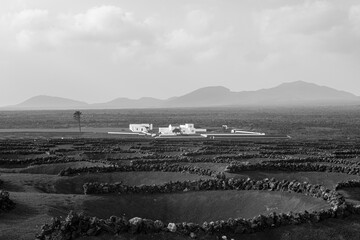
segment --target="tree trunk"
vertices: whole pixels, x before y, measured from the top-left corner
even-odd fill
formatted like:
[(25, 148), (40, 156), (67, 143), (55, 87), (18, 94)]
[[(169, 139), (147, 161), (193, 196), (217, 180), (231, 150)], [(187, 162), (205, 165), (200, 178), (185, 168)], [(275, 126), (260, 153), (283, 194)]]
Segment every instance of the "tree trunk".
[(79, 129), (80, 134), (81, 132), (81, 127), (80, 118), (78, 121)]

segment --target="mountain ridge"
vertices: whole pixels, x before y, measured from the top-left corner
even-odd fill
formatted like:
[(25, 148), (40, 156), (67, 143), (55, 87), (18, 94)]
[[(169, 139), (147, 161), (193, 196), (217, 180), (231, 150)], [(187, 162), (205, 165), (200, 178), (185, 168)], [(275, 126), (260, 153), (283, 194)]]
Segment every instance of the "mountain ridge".
[(40, 109), (44, 108), (61, 109), (68, 107), (69, 105), (73, 106), (77, 108), (81, 107), (85, 107), (89, 106), (89, 104), (85, 102), (80, 101), (67, 98), (59, 97), (44, 95), (39, 95), (30, 98), (16, 105), (9, 106), (10, 108), (13, 107), (18, 108), (16, 107), (22, 108), (26, 110), (27, 109), (39, 108)]
[(137, 99), (133, 99), (122, 97), (116, 98), (108, 102), (91, 104), (84, 102), (66, 98), (41, 95), (30, 98), (16, 105), (0, 108), (6, 110), (32, 110), (73, 109), (105, 109), (128, 108), (151, 108), (196, 107), (210, 107), (233, 106), (272, 106), (311, 105), (356, 104), (360, 103), (360, 97), (348, 92), (339, 90), (332, 88), (302, 81), (297, 81), (293, 82), (287, 82), (271, 88), (260, 89), (253, 91), (243, 91), (235, 92), (223, 86), (211, 86), (200, 88), (186, 94), (177, 97), (173, 97), (163, 100), (151, 97), (144, 97)]

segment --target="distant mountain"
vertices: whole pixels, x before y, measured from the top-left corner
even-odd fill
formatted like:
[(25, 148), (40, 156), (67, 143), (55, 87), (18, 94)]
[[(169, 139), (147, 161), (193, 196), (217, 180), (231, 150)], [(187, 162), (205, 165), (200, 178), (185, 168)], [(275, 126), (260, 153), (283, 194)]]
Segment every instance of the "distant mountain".
[(328, 105), (349, 104), (359, 102), (360, 98), (348, 92), (340, 91), (327, 87), (301, 81), (295, 81), (297, 82), (284, 83), (276, 87), (267, 89), (263, 89), (255, 91), (249, 91), (233, 92), (226, 88), (222, 87), (210, 87), (202, 88), (167, 102), (165, 106), (172, 107), (195, 107), (218, 106), (266, 106), (289, 105), (300, 105), (304, 106), (309, 105)]
[(78, 101), (70, 99), (60, 97), (56, 97), (43, 95), (39, 95), (31, 98), (19, 104), (11, 106), (6, 107), (6, 109), (23, 110), (35, 110), (40, 109), (38, 110), (47, 109), (69, 109), (82, 108), (86, 108), (90, 105), (85, 102)]
[(92, 104), (59, 97), (39, 96), (31, 98), (17, 105), (7, 107), (2, 109), (22, 110), (23, 109), (106, 109), (129, 108), (163, 108), (186, 107), (209, 107), (232, 106), (293, 106), (297, 105), (302, 106), (331, 105), (360, 104), (360, 98), (350, 93), (327, 87), (301, 81), (297, 81), (282, 84), (273, 88), (250, 91), (233, 92), (226, 88), (221, 86), (214, 86), (201, 88), (187, 94), (178, 97), (174, 97), (164, 100), (148, 97), (138, 99), (118, 98), (108, 102), (102, 103)]
[(142, 97), (144, 98), (137, 99), (121, 98), (117, 98), (109, 102), (104, 103), (92, 104), (91, 107), (96, 108), (106, 109), (119, 108), (155, 108), (160, 106), (163, 104), (163, 100), (161, 100), (149, 97)]
[(192, 92), (176, 98), (169, 99), (165, 102), (165, 106), (174, 107), (172, 106), (181, 107), (198, 107), (215, 106), (219, 106), (228, 105), (231, 100), (231, 96), (234, 94), (230, 90), (224, 87), (220, 86), (213, 86), (209, 87), (201, 88)]
[(324, 86), (320, 86), (315, 84), (302, 81), (295, 81), (297, 82), (284, 83), (274, 88), (264, 89), (248, 92), (240, 92), (236, 93), (237, 103), (241, 105), (321, 105), (346, 104), (358, 102), (359, 98), (353, 94)]
[(269, 89), (265, 89), (257, 91), (257, 97), (262, 97), (262, 99), (276, 103), (291, 103), (301, 102), (305, 103), (307, 102), (311, 103), (330, 102), (356, 101), (358, 97), (353, 94), (343, 91), (341, 91), (331, 88), (301, 81), (295, 81), (297, 82), (285, 83), (282, 84), (277, 87)]

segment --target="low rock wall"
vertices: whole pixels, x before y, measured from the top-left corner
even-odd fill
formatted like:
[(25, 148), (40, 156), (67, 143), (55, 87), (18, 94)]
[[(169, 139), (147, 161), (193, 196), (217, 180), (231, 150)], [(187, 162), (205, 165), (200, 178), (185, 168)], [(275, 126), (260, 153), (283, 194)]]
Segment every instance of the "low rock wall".
[(10, 199), (9, 194), (7, 191), (0, 190), (0, 213), (3, 212), (5, 212), (11, 210), (15, 208), (15, 203)]
[[(1, 159), (0, 164), (2, 165), (13, 165), (26, 166), (39, 165), (46, 164), (63, 163), (76, 162), (81, 161), (85, 161), (94, 162), (93, 160), (78, 160), (72, 157), (71, 157), (70, 157), (48, 156), (50, 157), (38, 157), (34, 158), (18, 159)], [(95, 162), (100, 162), (101, 161), (97, 161)]]
[(90, 183), (85, 183), (83, 186), (84, 190), (84, 194), (98, 194), (115, 193), (119, 194), (142, 193), (169, 193), (185, 191), (198, 191), (221, 190), (258, 190), (281, 191), (300, 193), (325, 200), (333, 207), (343, 204), (345, 201), (343, 196), (335, 191), (327, 189), (320, 185), (314, 185), (307, 183), (303, 183), (296, 181), (292, 181), (284, 180), (280, 181), (273, 178), (269, 179), (268, 178), (256, 181), (249, 178), (247, 179), (235, 179), (231, 178), (229, 179), (212, 179), (192, 181), (176, 182), (171, 182), (159, 185), (151, 185), (129, 186), (118, 183), (111, 184), (107, 183), (100, 183), (96, 182)]
[(199, 158), (187, 157), (175, 157), (177, 158), (169, 159), (145, 159), (133, 160), (131, 161), (131, 165), (151, 164), (160, 164), (167, 163), (171, 164), (178, 163), (200, 163), (204, 162), (217, 163), (230, 163), (234, 162), (234, 160), (226, 159), (211, 158), (203, 157)]
[(194, 166), (187, 165), (169, 164), (166, 163), (162, 164), (152, 164), (130, 165), (114, 165), (106, 167), (101, 167), (93, 166), (95, 167), (72, 168), (67, 168), (63, 170), (58, 174), (61, 176), (68, 176), (83, 173), (96, 173), (117, 172), (135, 172), (133, 171), (142, 172), (148, 171), (175, 172), (188, 172), (194, 174), (202, 175), (220, 178), (225, 178), (224, 173), (213, 171), (209, 169), (205, 169)]
[[(169, 183), (161, 185), (143, 186), (131, 187), (127, 186), (127, 193), (150, 193), (155, 192), (160, 193), (193, 190), (228, 190), (232, 189), (243, 190), (269, 190), (288, 191), (301, 193), (324, 199), (329, 202), (331, 207), (320, 211), (295, 213), (272, 213), (266, 216), (262, 215), (249, 219), (238, 218), (198, 224), (184, 222), (182, 223), (165, 223), (159, 220), (144, 219), (137, 217), (128, 220), (127, 218), (113, 216), (105, 220), (71, 212), (63, 222), (56, 218), (50, 223), (43, 225), (41, 233), (36, 238), (40, 240), (49, 239), (74, 239), (81, 236), (93, 236), (103, 233), (114, 234), (131, 233), (135, 234), (139, 233), (170, 232), (175, 232), (193, 237), (206, 234), (219, 234), (250, 233), (262, 231), (268, 228), (272, 228), (282, 226), (299, 224), (307, 222), (315, 223), (328, 218), (342, 218), (353, 213), (360, 213), (360, 207), (353, 206), (345, 204), (343, 196), (335, 191), (327, 189), (321, 186), (293, 181), (279, 181), (272, 179), (265, 179), (261, 181), (233, 179), (222, 180), (220, 179), (214, 179), (210, 180), (205, 180)], [(94, 189), (102, 191), (104, 186), (93, 184)]]
[(295, 158), (283, 160), (264, 161), (264, 162), (281, 163), (287, 162), (288, 163), (308, 163), (325, 162), (335, 164), (339, 164), (353, 166), (360, 166), (360, 162), (349, 161), (348, 159), (341, 159), (325, 157), (307, 157), (305, 158)]
[[(212, 158), (206, 157), (196, 157), (198, 158), (190, 157), (177, 157), (170, 159), (166, 158), (162, 159), (136, 159), (131, 161), (132, 164), (167, 163), (179, 163), (184, 162), (195, 163), (200, 162), (223, 163), (231, 163), (235, 164), (241, 160), (250, 160), (249, 163), (253, 157), (248, 158), (240, 155), (238, 156), (217, 156)], [(339, 159), (328, 157), (319, 156), (317, 157), (293, 157), (279, 156), (278, 159), (280, 160), (266, 160), (266, 158), (258, 156), (263, 159), (261, 163), (268, 163), (272, 164), (279, 163), (319, 163), (323, 162), (337, 164), (347, 165), (356, 167), (360, 166), (360, 162), (356, 162), (350, 161), (346, 159)], [(267, 157), (273, 159), (275, 157)]]
[(226, 171), (232, 173), (238, 173), (244, 171), (254, 171), (258, 170), (273, 171), (299, 171), (310, 172), (308, 171), (317, 172), (332, 172), (343, 173), (353, 175), (360, 175), (360, 167), (355, 166), (346, 166), (332, 165), (317, 163), (302, 163), (284, 162), (278, 161), (274, 162), (270, 161), (265, 162), (252, 164), (231, 164), (227, 167)]
[[(70, 212), (65, 220), (53, 219), (51, 223), (43, 225), (41, 233), (36, 238), (41, 239), (74, 239), (81, 236), (93, 236), (102, 233), (116, 234), (131, 233), (176, 232), (193, 237), (198, 235), (213, 234), (253, 233), (276, 227), (303, 223), (308, 222), (315, 223), (328, 218), (342, 218), (351, 214), (360, 214), (360, 206), (347, 204), (343, 196), (334, 190), (327, 189), (323, 186), (295, 181), (268, 179), (259, 180), (245, 179), (226, 179), (223, 173), (218, 172), (189, 165), (169, 164), (167, 159), (159, 160), (134, 160), (131, 165), (114, 165), (110, 167), (89, 167), (63, 170), (59, 175), (66, 176), (83, 173), (146, 171), (185, 172), (217, 177), (213, 179), (179, 182), (171, 182), (159, 185), (151, 185), (129, 186), (118, 183), (111, 184), (107, 183), (85, 183), (83, 186), (85, 194), (109, 194), (168, 193), (192, 191), (225, 190), (251, 190), (282, 191), (300, 193), (325, 200), (330, 204), (329, 208), (318, 211), (310, 212), (306, 211), (298, 213), (272, 213), (266, 216), (262, 215), (249, 219), (238, 218), (198, 224), (184, 222), (180, 223), (165, 223), (159, 220), (144, 219), (137, 217), (130, 219), (113, 216), (106, 220)], [(355, 175), (360, 175), (360, 169), (356, 165), (342, 166), (332, 166), (315, 162), (320, 158), (315, 160), (307, 159), (309, 162), (300, 162), (304, 159), (291, 159), (279, 161), (265, 161), (254, 164), (247, 164), (231, 163), (226, 170), (233, 173), (244, 171), (263, 170), (333, 172), (338, 172)], [(360, 186), (360, 181), (350, 181), (345, 183), (339, 183), (336, 188)], [(178, 160), (191, 162), (200, 160), (186, 157)], [(225, 159), (213, 159), (214, 161), (228, 161)], [(205, 162), (210, 158), (199, 158)]]
[(336, 187), (335, 185), (335, 190), (339, 190), (345, 188), (359, 188), (360, 186), (360, 180), (351, 180), (349, 181), (337, 183)]

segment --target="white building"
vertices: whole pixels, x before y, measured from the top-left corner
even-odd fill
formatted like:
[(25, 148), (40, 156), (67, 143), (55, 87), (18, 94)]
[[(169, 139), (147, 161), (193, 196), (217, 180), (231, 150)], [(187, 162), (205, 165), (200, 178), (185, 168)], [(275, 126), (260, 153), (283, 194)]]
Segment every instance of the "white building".
[(265, 133), (256, 132), (246, 131), (239, 129), (232, 129), (231, 132), (232, 133), (240, 134), (245, 135), (265, 135)]
[(159, 133), (163, 135), (172, 135), (183, 134), (188, 135), (195, 134), (198, 132), (206, 132), (206, 129), (196, 129), (193, 124), (188, 123), (183, 125), (177, 126), (172, 126), (171, 124), (167, 127), (159, 128)]
[(131, 124), (130, 123), (129, 128), (132, 132), (139, 133), (147, 133), (149, 131), (153, 130), (153, 125), (151, 124)]

